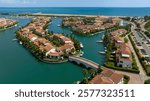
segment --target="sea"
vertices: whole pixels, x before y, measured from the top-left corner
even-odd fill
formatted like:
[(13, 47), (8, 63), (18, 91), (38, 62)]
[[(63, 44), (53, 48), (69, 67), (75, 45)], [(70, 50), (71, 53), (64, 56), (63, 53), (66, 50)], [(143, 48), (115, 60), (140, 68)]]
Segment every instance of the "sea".
[[(96, 15), (117, 16), (143, 16), (150, 15), (150, 8), (101, 8), (95, 7), (91, 8), (87, 7), (86, 8), (78, 7), (73, 7), (69, 8), (65, 7), (60, 7), (50, 8), (52, 7), (36, 8), (32, 7), (28, 8), (12, 8), (14, 7), (8, 8), (3, 7), (5, 8), (0, 7), (0, 18), (2, 17), (11, 18), (18, 21), (19, 22), (18, 26), (12, 28), (5, 31), (0, 31), (0, 83), (3, 84), (72, 84), (83, 79), (82, 69), (84, 68), (70, 62), (63, 63), (57, 64), (49, 64), (38, 61), (35, 57), (30, 54), (30, 52), (16, 41), (14, 41), (15, 37), (15, 31), (19, 29), (21, 27), (19, 26), (24, 26), (32, 20), (29, 18), (15, 18), (11, 17), (11, 14), (22, 14), (27, 13), (25, 14), (36, 13), (58, 14), (69, 14), (90, 15)], [(105, 61), (105, 55), (103, 54), (99, 54), (99, 51), (104, 51), (104, 44), (102, 43), (97, 43), (95, 42), (101, 40), (104, 34), (103, 32), (97, 34), (92, 36), (87, 36), (87, 37), (79, 35), (70, 31), (70, 29), (59, 27), (58, 26), (61, 22), (63, 18), (59, 17), (61, 18), (52, 18), (52, 24), (50, 24), (48, 28), (49, 30), (54, 32), (55, 33), (64, 33), (69, 35), (71, 34), (77, 39), (82, 42), (84, 47), (82, 51), (84, 51), (84, 53), (83, 57), (91, 60), (101, 65), (103, 65)]]
[(20, 7), (16, 8), (12, 7), (11, 8), (5, 7), (0, 7), (0, 13), (9, 13), (13, 14), (20, 13), (18, 14), (23, 13), (23, 14), (26, 13), (43, 13), (60, 14), (74, 14), (91, 15), (99, 15), (116, 16), (143, 16), (150, 15), (150, 7), (146, 7), (140, 8), (136, 7), (132, 8), (134, 7), (127, 8), (123, 7), (116, 7), (118, 8), (114, 7), (41, 7), (43, 8), (39, 7), (28, 7), (30, 8)]

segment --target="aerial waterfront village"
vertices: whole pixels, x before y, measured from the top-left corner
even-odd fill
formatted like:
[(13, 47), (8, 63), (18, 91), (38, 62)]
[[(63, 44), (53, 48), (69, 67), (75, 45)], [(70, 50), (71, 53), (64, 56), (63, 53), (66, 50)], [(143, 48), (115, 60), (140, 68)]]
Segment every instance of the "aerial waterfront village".
[(89, 35), (94, 34), (97, 32), (101, 31), (107, 28), (111, 28), (119, 25), (125, 26), (122, 24), (124, 23), (123, 20), (118, 17), (114, 17), (100, 16), (96, 17), (94, 16), (91, 16), (87, 17), (65, 17), (62, 22), (62, 26), (65, 27), (70, 27), (72, 30), (73, 31), (79, 34), (85, 35)]
[[(131, 73), (135, 73), (137, 74), (141, 72), (140, 62), (137, 59), (137, 54), (134, 49), (135, 49), (135, 45), (134, 40), (132, 37), (134, 37), (134, 33), (132, 27), (130, 26), (135, 26), (130, 20), (126, 20), (125, 21), (123, 17), (119, 17), (97, 16), (90, 16), (74, 17), (66, 16), (68, 17), (64, 17), (61, 23), (61, 27), (65, 27), (70, 29), (74, 32), (85, 37), (91, 35), (97, 34), (102, 31), (106, 34), (105, 35), (102, 41), (105, 45), (106, 48), (105, 53), (106, 57), (106, 61), (103, 66), (98, 66), (98, 70), (91, 69), (86, 70), (84, 68), (83, 73), (86, 74), (88, 70), (90, 71), (91, 76), (89, 77), (84, 76), (83, 80), (77, 83), (82, 83), (103, 84), (118, 84), (127, 83), (131, 80), (133, 80), (130, 75), (129, 75), (123, 72), (115, 72), (118, 71), (123, 71)], [(81, 52), (81, 48), (83, 48), (83, 47), (80, 42), (70, 36), (66, 36), (62, 33), (54, 33), (48, 30), (47, 28), (50, 23), (51, 25), (51, 17), (47, 17), (41, 16), (39, 17), (35, 16), (31, 22), (24, 27), (20, 28), (16, 33), (16, 39), (17, 37), (19, 43), (28, 48), (33, 55), (40, 60), (44, 62), (51, 63), (56, 63), (67, 62), (69, 57), (70, 58), (74, 58), (73, 57), (81, 59), (80, 56)], [(147, 61), (146, 67), (145, 72), (146, 70), (147, 75), (149, 75), (148, 69), (149, 67), (148, 63), (149, 63), (148, 59), (143, 61)], [(8, 23), (4, 25), (4, 24), (3, 20), (0, 20), (0, 25), (6, 26)], [(132, 46), (130, 43), (131, 40)], [(11, 26), (12, 22), (10, 22)], [(137, 45), (138, 47), (138, 43), (137, 41)], [(10, 21), (12, 20), (7, 20)], [(104, 52), (99, 52), (102, 53)]]
[(0, 31), (3, 30), (5, 30), (17, 24), (17, 22), (13, 20), (4, 18), (0, 18)]
[[(46, 17), (41, 17), (33, 19), (31, 23), (29, 23), (26, 27), (22, 28), (18, 31), (17, 32), (17, 38), (19, 39), (20, 43), (25, 45), (26, 47), (26, 40), (29, 41), (31, 43), (35, 46), (33, 51), (30, 51), (34, 54), (38, 54), (36, 56), (37, 58), (43, 61), (55, 63), (53, 62), (64, 62), (65, 60), (65, 56), (68, 55), (72, 55), (76, 54), (76, 51), (73, 40), (71, 38), (67, 37), (62, 34), (55, 34), (49, 33), (48, 29), (46, 28), (50, 22), (50, 19)], [(37, 46), (38, 50), (34, 50), (36, 49)], [(29, 47), (32, 47), (32, 44), (31, 46), (27, 46)], [(26, 38), (27, 39), (25, 40), (24, 38)]]

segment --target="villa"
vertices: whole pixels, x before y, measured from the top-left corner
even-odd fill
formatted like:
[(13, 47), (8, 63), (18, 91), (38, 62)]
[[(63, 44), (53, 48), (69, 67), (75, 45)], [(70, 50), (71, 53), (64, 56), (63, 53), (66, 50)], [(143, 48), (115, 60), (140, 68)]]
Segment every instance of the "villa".
[(123, 84), (123, 75), (115, 72), (115, 71), (108, 69), (104, 69), (101, 73), (93, 78), (90, 82), (90, 84)]
[(116, 17), (112, 18), (112, 20), (113, 24), (118, 25), (120, 25), (123, 20), (122, 19), (118, 17)]
[(63, 36), (65, 35), (59, 34), (54, 34), (53, 37), (54, 39), (58, 40), (63, 44), (73, 44), (72, 40), (70, 38)]
[(117, 30), (112, 32), (111, 34), (111, 38), (113, 46), (115, 46), (116, 50), (115, 49), (116, 57), (116, 63), (118, 67), (122, 67), (131, 68), (132, 66), (132, 56), (131, 51), (129, 46), (125, 43), (124, 42), (119, 36), (120, 35), (125, 34), (127, 31), (124, 29), (119, 29)]
[(121, 47), (117, 49), (116, 54), (116, 58), (117, 66), (121, 67), (125, 67), (129, 68), (132, 67), (132, 58), (131, 51), (128, 45), (124, 43), (123, 43), (119, 45)]

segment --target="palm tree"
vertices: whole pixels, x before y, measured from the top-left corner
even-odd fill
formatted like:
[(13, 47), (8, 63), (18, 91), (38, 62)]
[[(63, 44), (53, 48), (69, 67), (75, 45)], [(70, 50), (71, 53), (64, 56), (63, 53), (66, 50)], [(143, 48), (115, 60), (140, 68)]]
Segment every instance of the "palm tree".
[(91, 69), (88, 71), (90, 75), (90, 78), (93, 78), (95, 75), (96, 74), (94, 70), (92, 69)]
[(86, 70), (88, 69), (84, 69), (83, 68), (82, 73), (84, 77), (85, 78), (88, 71)]
[(89, 81), (88, 78), (85, 77), (83, 80), (83, 84), (88, 84)]
[(101, 73), (103, 71), (102, 67), (99, 67), (97, 71), (97, 73)]

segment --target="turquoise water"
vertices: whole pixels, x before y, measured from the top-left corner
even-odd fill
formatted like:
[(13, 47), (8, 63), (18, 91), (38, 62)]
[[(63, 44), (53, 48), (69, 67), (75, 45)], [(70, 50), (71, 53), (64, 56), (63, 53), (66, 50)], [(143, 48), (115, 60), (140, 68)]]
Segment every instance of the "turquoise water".
[[(5, 31), (0, 32), (0, 83), (16, 83), (23, 84), (21, 83), (30, 84), (65, 84), (74, 83), (74, 82), (82, 79), (82, 68), (77, 65), (73, 64), (69, 62), (60, 64), (47, 64), (39, 61), (33, 57), (27, 49), (20, 45), (15, 41), (11, 40), (15, 38), (15, 31), (19, 28), (17, 27), (9, 29)], [(9, 13), (13, 14), (20, 13), (35, 13), (40, 12), (45, 13), (66, 14), (80, 14), (99, 15), (104, 15), (121, 16), (119, 15), (128, 16), (139, 16), (150, 15), (150, 8), (0, 8), (0, 13)], [(102, 37), (103, 33), (101, 33), (96, 35), (88, 37), (84, 37), (76, 34), (73, 34), (78, 40), (82, 42), (84, 46), (83, 50), (85, 54), (82, 56), (84, 57), (94, 61), (100, 64), (103, 64), (105, 60), (105, 56), (98, 53), (98, 51), (104, 51), (104, 47), (102, 43), (96, 43), (96, 41), (100, 40)], [(63, 18), (53, 18), (52, 20), (53, 22), (48, 28), (56, 33), (60, 33), (71, 34), (71, 32), (69, 29), (58, 27), (57, 26)], [(18, 20), (20, 25), (23, 26), (30, 22), (30, 19), (15, 19)]]
[[(47, 64), (39, 61), (30, 54), (26, 48), (25, 48), (21, 45), (19, 45), (17, 41), (13, 41), (11, 40), (15, 38), (15, 31), (19, 28), (17, 27), (13, 28), (0, 32), (0, 47), (1, 45), (0, 52), (0, 83), (16, 83), (23, 84), (21, 83), (30, 84), (36, 84), (34, 83), (43, 84), (59, 84), (64, 83), (62, 84), (74, 83), (74, 82), (82, 79), (82, 68), (77, 65), (74, 64), (69, 62), (60, 64)], [(75, 37), (83, 43), (84, 47), (84, 53), (85, 51), (84, 57), (85, 57), (94, 61), (101, 64), (103, 63), (105, 57), (102, 55), (98, 54), (98, 50), (103, 50), (103, 44), (97, 43), (95, 42), (98, 40), (102, 37), (102, 34), (98, 34), (94, 36), (90, 37), (85, 37), (78, 35), (74, 34)], [(53, 23), (49, 26), (49, 29), (55, 32), (59, 33), (63, 32), (68, 34), (72, 33), (67, 29), (63, 28), (57, 26), (63, 18), (57, 18), (52, 20)], [(27, 19), (15, 19), (18, 20), (20, 25), (18, 26), (23, 26), (27, 24), (31, 20)]]
[(108, 15), (113, 16), (111, 15), (116, 16), (139, 16), (150, 15), (150, 7), (140, 8), (125, 8), (121, 7), (117, 8), (113, 7), (91, 7), (93, 8), (87, 7), (68, 7), (70, 8), (62, 7), (47, 7), (43, 8), (39, 7), (21, 8), (5, 8), (1, 7), (0, 9), (0, 13), (10, 13), (14, 14), (19, 13), (37, 13), (39, 12), (44, 13), (61, 14), (80, 14), (97, 15)]

